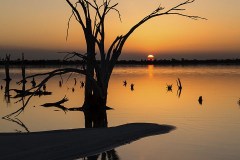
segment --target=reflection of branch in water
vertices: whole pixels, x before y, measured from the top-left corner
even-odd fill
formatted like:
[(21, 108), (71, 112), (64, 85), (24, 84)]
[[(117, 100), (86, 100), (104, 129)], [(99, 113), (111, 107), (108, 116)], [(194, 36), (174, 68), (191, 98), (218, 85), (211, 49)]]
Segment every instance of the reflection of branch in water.
[(177, 96), (180, 98), (182, 90), (182, 84), (180, 80), (180, 78), (179, 78), (176, 80), (178, 88), (177, 92)]
[(240, 99), (239, 97), (238, 104), (240, 107)]
[(9, 90), (10, 92), (10, 82), (12, 81), (8, 80), (5, 80), (6, 83), (4, 96), (6, 103), (10, 103), (10, 98), (11, 96)]
[[(120, 160), (120, 159), (119, 155), (118, 155), (116, 150), (114, 149), (101, 153), (101, 158), (99, 159), (104, 160)], [(98, 155), (89, 156), (88, 155), (87, 160), (98, 160), (98, 159), (100, 155), (99, 153)], [(85, 158), (82, 159), (85, 160)]]
[[(69, 109), (63, 106), (64, 105), (51, 106), (46, 106), (40, 105), (46, 108), (56, 107), (56, 108), (60, 109), (66, 113), (68, 110)], [(56, 111), (60, 111), (58, 110), (53, 110)]]
[(106, 152), (109, 160), (120, 160), (120, 158), (116, 151), (114, 149)]
[[(17, 124), (26, 130), (26, 132), (30, 132), (27, 127), (26, 127), (22, 121), (17, 118), (11, 119), (13, 118), (7, 117), (3, 117), (3, 119), (8, 121), (13, 122)], [(18, 132), (22, 132), (20, 131), (16, 130)]]
[(177, 85), (179, 90), (183, 89), (182, 88), (182, 84), (180, 80), (180, 78), (178, 78), (177, 81)]
[(182, 89), (178, 89), (177, 91), (177, 95), (179, 99), (180, 98), (182, 91)]
[[(14, 117), (15, 118), (10, 118), (10, 116), (4, 116), (6, 117), (1, 118), (11, 122), (13, 122), (17, 124), (26, 130), (26, 132), (30, 132), (23, 122), (19, 119)], [(16, 103), (22, 102), (23, 106), (24, 104), (24, 97), (23, 97), (18, 101)], [(16, 130), (18, 132), (22, 132), (17, 130)]]

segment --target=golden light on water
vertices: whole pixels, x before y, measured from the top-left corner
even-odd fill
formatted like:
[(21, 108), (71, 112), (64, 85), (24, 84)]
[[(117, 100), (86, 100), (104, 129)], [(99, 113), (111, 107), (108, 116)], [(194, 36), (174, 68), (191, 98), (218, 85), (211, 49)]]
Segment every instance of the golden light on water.
[(154, 65), (148, 65), (148, 72), (149, 78), (153, 78), (154, 73), (153, 75), (154, 68)]
[[(139, 123), (137, 122), (164, 124), (170, 124), (178, 127), (173, 133), (162, 136), (151, 137), (147, 141), (142, 140), (115, 150), (117, 150), (122, 159), (127, 159), (135, 148), (135, 153), (141, 152), (141, 156), (154, 160), (159, 151), (163, 151), (164, 159), (194, 159), (198, 153), (197, 159), (206, 159), (214, 154), (215, 159), (228, 159), (228, 155), (218, 154), (220, 149), (222, 153), (230, 151), (232, 155), (237, 157), (239, 153), (238, 149), (240, 144), (235, 138), (239, 138), (240, 128), (237, 122), (240, 121), (238, 101), (239, 101), (239, 91), (240, 83), (235, 83), (240, 80), (240, 66), (182, 66), (137, 65), (133, 66), (119, 66), (114, 69), (110, 82), (108, 93), (108, 105), (115, 109), (108, 112), (108, 126), (112, 127), (128, 123)], [(84, 115), (82, 112), (65, 112), (58, 108), (46, 108), (40, 106), (47, 102), (55, 102), (61, 99), (65, 96), (69, 98), (68, 102), (64, 103), (64, 107), (69, 108), (77, 107), (82, 105), (84, 100), (84, 89), (80, 87), (80, 84), (74, 85), (74, 78), (78, 78), (78, 82), (84, 80), (84, 76), (73, 75), (67, 82), (68, 76), (66, 75), (63, 79), (65, 83), (60, 87), (57, 83), (62, 77), (54, 77), (47, 85), (47, 90), (54, 92), (51, 96), (33, 97), (24, 111), (24, 114), (19, 115), (19, 118), (31, 132), (64, 129), (83, 128), (85, 124)], [(13, 98), (9, 104), (4, 103), (4, 91), (0, 91), (0, 98), (2, 102), (0, 116), (2, 117), (14, 111), (22, 105), (19, 103), (15, 103)], [(0, 132), (9, 132), (24, 131), (24, 128), (16, 123), (0, 119)], [(41, 73), (50, 71), (54, 68), (28, 68), (27, 74), (34, 73)], [(14, 77), (14, 81), (21, 80), (21, 69), (13, 69)], [(178, 96), (178, 88), (176, 81), (179, 76), (183, 86), (182, 95)], [(198, 104), (198, 96), (203, 96), (203, 105)], [(172, 91), (167, 91), (166, 84), (173, 84)], [(213, 147), (213, 144), (230, 144), (220, 147)], [(11, 83), (11, 88), (21, 88), (15, 83)], [(189, 150), (189, 146), (192, 147), (190, 151), (182, 157), (182, 153)], [(0, 77), (4, 77), (4, 68), (0, 73)], [(134, 83), (134, 89), (132, 92), (130, 84)], [(180, 149), (174, 144), (183, 144)], [(124, 80), (128, 82), (126, 86), (122, 85)], [(210, 154), (201, 154), (208, 150)], [(147, 146), (147, 150), (142, 148), (141, 146)], [(42, 79), (36, 78), (37, 83)], [(153, 156), (149, 158), (150, 151)], [(72, 87), (76, 89), (72, 93)], [(166, 153), (167, 149), (172, 152)], [(200, 145), (205, 147), (199, 147)], [(135, 157), (130, 159), (136, 159)]]

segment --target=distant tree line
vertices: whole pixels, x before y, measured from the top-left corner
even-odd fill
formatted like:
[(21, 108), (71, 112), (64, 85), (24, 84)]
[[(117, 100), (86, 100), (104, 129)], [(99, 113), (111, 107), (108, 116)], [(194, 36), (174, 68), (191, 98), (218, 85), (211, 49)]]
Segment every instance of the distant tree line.
[(122, 60), (117, 63), (120, 64), (128, 64), (143, 65), (147, 65), (151, 64), (156, 65), (240, 65), (240, 59), (211, 59), (203, 60), (191, 59), (187, 59), (181, 58), (183, 59), (163, 59), (151, 61), (143, 60), (138, 61), (134, 60)]
[[(143, 60), (120, 60), (116, 63), (120, 65), (147, 65), (151, 64), (158, 65), (240, 65), (240, 59), (211, 59), (203, 60), (191, 59), (187, 59), (181, 58), (183, 59), (163, 59), (151, 61)], [(55, 65), (53, 66), (60, 65), (78, 65), (84, 63), (84, 61), (80, 60), (24, 60), (24, 64), (27, 65), (36, 65), (34, 66), (44, 65), (48, 66)], [(11, 60), (10, 63), (10, 65), (21, 65), (23, 61), (19, 60)], [(5, 65), (5, 60), (0, 60), (0, 65)]]

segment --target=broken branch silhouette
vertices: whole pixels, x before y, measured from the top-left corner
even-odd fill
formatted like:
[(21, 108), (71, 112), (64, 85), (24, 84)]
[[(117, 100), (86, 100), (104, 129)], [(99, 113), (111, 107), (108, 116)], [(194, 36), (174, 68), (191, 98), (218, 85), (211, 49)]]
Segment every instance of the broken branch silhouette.
[[(45, 73), (35, 74), (36, 75), (27, 76), (26, 79), (29, 79), (35, 77), (46, 76), (41, 82), (34, 87), (31, 88), (25, 91), (30, 92), (32, 91), (32, 93), (25, 102), (23, 102), (23, 106), (21, 108), (14, 112), (10, 114), (3, 117), (5, 119), (10, 117), (14, 115), (15, 115), (15, 117), (19, 115), (19, 114), (23, 112), (30, 100), (36, 93), (40, 91), (44, 84), (45, 84), (52, 78), (56, 76), (62, 75), (70, 73), (75, 73), (82, 74), (87, 76), (85, 70), (78, 69), (74, 68), (65, 68), (61, 69), (57, 69), (53, 71)], [(95, 87), (95, 88), (100, 90), (98, 86), (97, 87), (97, 83), (95, 79), (91, 78)], [(100, 91), (98, 92), (102, 93)], [(22, 83), (21, 81), (20, 83)], [(23, 98), (21, 99), (23, 100)]]

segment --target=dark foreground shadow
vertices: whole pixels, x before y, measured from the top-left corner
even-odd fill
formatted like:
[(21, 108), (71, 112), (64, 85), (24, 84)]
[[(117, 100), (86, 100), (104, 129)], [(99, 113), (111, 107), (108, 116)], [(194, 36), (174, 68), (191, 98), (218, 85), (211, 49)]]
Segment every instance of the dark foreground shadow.
[[(107, 110), (112, 109), (108, 107), (96, 110), (97, 109), (91, 110), (80, 108), (74, 108), (68, 109), (62, 105), (62, 104), (68, 100), (65, 96), (62, 100), (52, 103), (47, 103), (41, 106), (48, 107), (56, 107), (65, 111), (80, 111), (84, 113), (85, 127), (81, 129), (63, 130), (50, 131), (30, 133), (0, 133), (0, 142), (1, 158), (6, 159), (23, 159), (27, 160), (34, 159), (72, 159), (81, 158), (91, 160), (98, 160), (99, 158), (103, 160), (121, 160), (114, 148), (121, 146), (145, 137), (150, 136), (168, 133), (176, 128), (174, 126), (166, 125), (161, 125), (149, 123), (135, 123), (122, 125), (108, 128)], [(17, 120), (6, 117), (5, 119), (19, 125), (29, 132), (28, 128), (19, 120)]]
[[(4, 133), (0, 134), (0, 142), (1, 158), (6, 159), (23, 159), (27, 160), (34, 159), (72, 159), (85, 157), (89, 156), (87, 159), (96, 159), (101, 155), (97, 153), (102, 153), (101, 156), (103, 158), (109, 156), (116, 157), (114, 158), (119, 159), (117, 153), (112, 149), (120, 146), (137, 140), (145, 137), (154, 135), (165, 134), (175, 129), (175, 127), (167, 125), (162, 125), (147, 123), (134, 123), (130, 124), (127, 124), (115, 127), (105, 128), (89, 128), (85, 129), (63, 130), (52, 131), (32, 133)], [(97, 155), (95, 156), (90, 156), (91, 155)]]

